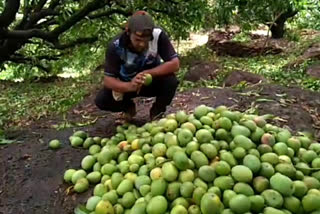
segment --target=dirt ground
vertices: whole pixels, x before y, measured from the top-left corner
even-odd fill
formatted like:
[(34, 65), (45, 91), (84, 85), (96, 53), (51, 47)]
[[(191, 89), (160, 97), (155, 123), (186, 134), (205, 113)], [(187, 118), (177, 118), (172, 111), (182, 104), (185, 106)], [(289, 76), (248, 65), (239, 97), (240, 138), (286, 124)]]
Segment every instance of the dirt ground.
[[(0, 173), (1, 177), (0, 188), (0, 214), (71, 214), (78, 203), (84, 203), (92, 193), (92, 188), (84, 194), (66, 194), (67, 184), (63, 183), (62, 179), (64, 171), (69, 168), (79, 168), (81, 159), (87, 154), (87, 150), (72, 148), (67, 140), (75, 129), (71, 128), (60, 130), (52, 129), (50, 125), (62, 123), (60, 118), (49, 118), (38, 122), (27, 129), (11, 133), (11, 137), (17, 139), (19, 143), (0, 147)], [(320, 137), (320, 93), (306, 91), (296, 88), (286, 88), (275, 85), (256, 85), (241, 91), (235, 91), (229, 88), (217, 89), (200, 88), (177, 94), (172, 104), (166, 112), (170, 113), (182, 109), (189, 111), (201, 103), (214, 107), (221, 105), (225, 105), (237, 110), (257, 109), (260, 114), (270, 113), (280, 117), (276, 124), (290, 127), (294, 132), (301, 131), (309, 131)], [(116, 114), (98, 111), (93, 104), (95, 91), (80, 104), (70, 111), (68, 117), (69, 121), (83, 122), (88, 119), (96, 122), (88, 126), (76, 129), (88, 131), (91, 136), (111, 137), (115, 132), (115, 124)], [(151, 105), (152, 99), (137, 99), (138, 113), (134, 122), (141, 125), (148, 121), (148, 111)], [(53, 138), (61, 140), (63, 147), (56, 151), (49, 150), (46, 143)]]

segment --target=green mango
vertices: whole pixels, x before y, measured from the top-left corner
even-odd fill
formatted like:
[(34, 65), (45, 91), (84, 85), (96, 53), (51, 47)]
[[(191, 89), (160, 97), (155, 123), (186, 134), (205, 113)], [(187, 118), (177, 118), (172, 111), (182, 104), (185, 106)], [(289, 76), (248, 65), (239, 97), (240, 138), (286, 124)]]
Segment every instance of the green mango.
[(214, 186), (219, 187), (222, 191), (230, 189), (232, 189), (234, 185), (234, 181), (231, 176), (221, 176), (217, 177), (214, 181)]
[(277, 173), (271, 177), (270, 181), (270, 185), (272, 189), (276, 190), (282, 194), (282, 195), (287, 196), (291, 196), (294, 192), (294, 186), (292, 180), (288, 177), (279, 173)]
[(81, 162), (81, 167), (85, 170), (91, 170), (96, 161), (97, 160), (93, 157), (95, 156), (89, 155), (88, 155), (84, 157)]
[(237, 135), (233, 140), (235, 144), (237, 147), (241, 147), (247, 150), (252, 149), (250, 148), (254, 148), (254, 144), (248, 137), (241, 135)]
[(117, 188), (117, 193), (122, 196), (127, 192), (131, 192), (133, 189), (133, 183), (132, 181), (128, 179), (125, 179), (122, 181), (121, 182)]
[(201, 214), (201, 211), (199, 206), (197, 205), (191, 205), (188, 209), (188, 214)]
[(111, 190), (109, 191), (102, 196), (102, 200), (104, 200), (108, 201), (112, 204), (114, 205), (116, 204), (118, 200), (118, 196), (116, 190)]
[(192, 194), (195, 188), (195, 185), (191, 182), (184, 182), (180, 187), (180, 193), (182, 197), (187, 198), (191, 198), (192, 196)]
[(124, 179), (123, 175), (121, 173), (117, 172), (116, 172), (112, 174), (111, 179), (112, 188), (114, 189), (118, 189), (117, 188), (119, 185)]
[(194, 191), (192, 197), (193, 202), (197, 205), (200, 206), (201, 202), (201, 200), (203, 196), (206, 192), (206, 190), (205, 189), (201, 187), (196, 187)]
[(247, 127), (240, 125), (234, 125), (233, 127), (232, 125), (231, 134), (234, 138), (235, 137), (239, 135), (247, 137), (249, 137), (251, 134), (250, 128), (249, 130)]
[(166, 194), (166, 198), (171, 201), (172, 201), (179, 197), (180, 195), (180, 189), (181, 183), (179, 182), (171, 182), (173, 183), (169, 183), (167, 189)]
[(188, 209), (189, 205), (189, 204), (188, 200), (182, 197), (178, 197), (180, 198), (176, 198), (171, 204), (171, 208), (176, 207), (174, 206), (180, 205), (184, 207), (186, 209)]
[(147, 203), (145, 202), (138, 202), (140, 203), (135, 203), (133, 207), (132, 208), (130, 213), (136, 213), (143, 214), (147, 214), (146, 211)]
[(282, 208), (284, 202), (283, 198), (280, 193), (272, 189), (268, 189), (264, 191), (263, 191), (261, 195), (262, 195), (265, 201), (266, 206), (268, 206), (276, 208)]
[(177, 206), (174, 206), (171, 210), (170, 214), (188, 214), (188, 211), (184, 206), (180, 205), (175, 205)]
[(136, 199), (133, 192), (126, 192), (122, 197), (120, 201), (119, 199), (120, 204), (125, 208), (131, 208), (134, 204), (136, 200)]
[(220, 198), (216, 195), (212, 193), (207, 193), (205, 194), (204, 194), (201, 200), (201, 206), (200, 204), (201, 210), (201, 212), (204, 214), (220, 214), (224, 208), (223, 204), (220, 200)]
[(187, 169), (189, 165), (189, 161), (188, 156), (184, 153), (186, 152), (180, 151), (176, 152), (173, 156), (173, 159), (176, 167), (180, 170), (185, 170)]
[(223, 151), (223, 152), (220, 153), (220, 159), (227, 162), (231, 167), (235, 166), (237, 165), (237, 161), (236, 160), (232, 154), (233, 153)]
[(166, 163), (164, 163), (162, 167), (162, 174), (163, 178), (169, 182), (175, 181), (176, 180), (178, 176), (178, 172), (177, 168), (172, 164), (174, 163), (168, 162)]
[(140, 193), (143, 197), (147, 195), (151, 190), (151, 186), (149, 185), (142, 185), (141, 187), (140, 185), (139, 191)]
[(215, 146), (209, 143), (204, 143), (206, 144), (201, 144), (200, 146), (200, 150), (206, 155), (208, 159), (212, 159), (216, 157), (218, 153), (218, 152)]
[(209, 163), (208, 159), (207, 158), (202, 152), (198, 151), (194, 151), (191, 155), (191, 159), (195, 164), (196, 168), (200, 168), (201, 166), (208, 165)]
[(160, 179), (153, 180), (151, 184), (151, 192), (153, 196), (162, 195), (166, 192), (168, 184), (167, 183), (164, 178), (158, 178)]
[(278, 209), (271, 207), (267, 207), (265, 208), (263, 213), (266, 214), (284, 214), (286, 213)]
[(142, 176), (138, 176), (135, 180), (135, 185), (136, 189), (141, 189), (139, 188), (143, 185), (149, 185), (151, 184), (151, 180), (149, 176), (143, 175)]
[(165, 197), (161, 196), (154, 196), (156, 197), (152, 197), (147, 205), (147, 206), (146, 210), (148, 214), (165, 214), (168, 207), (168, 203)]
[(97, 183), (101, 181), (101, 173), (97, 171), (93, 172), (92, 172), (88, 174), (86, 178), (87, 178), (89, 182), (93, 184)]
[(101, 169), (101, 173), (104, 175), (108, 175), (110, 176), (115, 172), (117, 171), (117, 167), (114, 165), (110, 163), (107, 163), (103, 165)]

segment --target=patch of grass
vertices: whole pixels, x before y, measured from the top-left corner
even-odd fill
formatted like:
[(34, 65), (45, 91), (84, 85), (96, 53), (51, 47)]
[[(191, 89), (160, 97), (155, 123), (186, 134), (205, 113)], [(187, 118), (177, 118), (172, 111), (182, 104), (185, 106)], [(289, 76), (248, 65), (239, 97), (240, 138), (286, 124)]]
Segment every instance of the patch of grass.
[(17, 126), (23, 126), (27, 125), (32, 121), (51, 115), (55, 115), (65, 113), (74, 105), (83, 99), (92, 89), (100, 84), (100, 80), (101, 74), (94, 73), (75, 79), (70, 78), (57, 81), (51, 83), (31, 82), (11, 83), (10, 86), (4, 88), (0, 96), (0, 126), (5, 129)]
[(181, 66), (180, 70), (177, 76), (180, 82), (179, 89), (179, 91), (184, 91), (193, 88), (203, 87), (212, 88), (220, 87), (221, 86), (224, 79), (226, 73), (222, 71), (218, 73), (216, 79), (208, 81), (202, 80), (199, 81), (194, 83), (189, 81), (183, 80), (186, 73), (190, 70), (191, 66), (192, 66), (200, 62), (202, 63), (205, 62), (214, 62), (218, 60), (216, 55), (205, 45), (202, 45), (185, 52), (180, 58)]
[[(313, 34), (299, 35), (302, 31), (294, 34), (290, 40), (295, 42), (295, 47), (288, 53), (284, 53), (277, 55), (272, 55), (242, 58), (238, 57), (222, 56), (217, 56), (205, 45), (197, 47), (184, 53), (181, 58), (181, 69), (178, 75), (181, 83), (179, 90), (183, 91), (187, 89), (199, 87), (211, 87), (209, 88), (220, 87), (223, 85), (224, 79), (229, 73), (235, 70), (239, 70), (246, 71), (261, 75), (275, 83), (286, 86), (298, 86), (305, 89), (316, 91), (320, 91), (320, 80), (312, 78), (306, 73), (306, 69), (313, 64), (319, 64), (319, 61), (310, 59), (301, 64), (295, 68), (291, 69), (286, 69), (286, 65), (294, 61), (312, 44), (320, 41), (320, 36), (313, 36)], [(216, 79), (209, 81), (201, 81), (194, 83), (186, 81), (183, 81), (183, 77), (194, 63), (199, 62), (215, 62), (219, 64), (221, 68)], [(235, 40), (243, 42), (248, 40), (248, 35), (244, 34), (239, 34)], [(247, 84), (241, 83), (241, 88), (246, 87)]]
[(316, 91), (320, 91), (320, 80), (313, 78), (306, 73), (306, 70), (310, 65), (320, 63), (315, 60), (307, 60), (301, 64), (297, 67), (292, 69), (286, 69), (284, 66), (296, 59), (296, 55), (289, 55), (285, 56), (277, 55), (270, 55), (266, 56), (248, 58), (244, 58), (224, 57), (220, 58), (220, 63), (224, 64), (224, 69), (228, 72), (235, 70), (242, 70), (247, 71), (264, 76), (265, 77), (273, 82), (286, 86), (298, 86), (302, 88), (311, 90)]
[(243, 42), (249, 42), (251, 39), (249, 33), (245, 31), (241, 32), (240, 33), (235, 35), (235, 36), (232, 40), (232, 41)]
[(212, 80), (200, 80), (196, 82), (187, 81), (185, 80), (180, 80), (180, 84), (178, 90), (181, 92), (189, 89), (196, 88), (221, 88), (226, 75), (226, 73), (224, 72), (219, 72), (216, 78)]
[(194, 63), (196, 62), (215, 61), (217, 60), (217, 58), (213, 51), (205, 45), (203, 45), (189, 50), (182, 54), (180, 61), (181, 61), (181, 68), (188, 67)]

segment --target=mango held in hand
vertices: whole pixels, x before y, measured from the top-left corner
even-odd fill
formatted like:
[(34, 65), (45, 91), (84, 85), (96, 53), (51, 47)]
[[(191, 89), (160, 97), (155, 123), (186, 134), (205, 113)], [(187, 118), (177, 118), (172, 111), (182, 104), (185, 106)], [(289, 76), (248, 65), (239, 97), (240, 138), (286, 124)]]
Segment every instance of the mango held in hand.
[(152, 75), (150, 74), (146, 74), (145, 77), (144, 85), (147, 86), (149, 86), (152, 82)]

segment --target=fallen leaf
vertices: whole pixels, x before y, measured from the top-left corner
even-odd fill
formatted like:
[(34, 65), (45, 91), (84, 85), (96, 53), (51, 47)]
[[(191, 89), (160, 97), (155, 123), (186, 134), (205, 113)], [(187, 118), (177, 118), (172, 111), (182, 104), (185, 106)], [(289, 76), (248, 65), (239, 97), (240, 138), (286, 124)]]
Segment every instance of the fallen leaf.
[(274, 100), (265, 98), (259, 98), (261, 99), (256, 99), (255, 103), (256, 102), (276, 102)]

